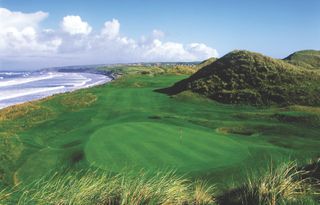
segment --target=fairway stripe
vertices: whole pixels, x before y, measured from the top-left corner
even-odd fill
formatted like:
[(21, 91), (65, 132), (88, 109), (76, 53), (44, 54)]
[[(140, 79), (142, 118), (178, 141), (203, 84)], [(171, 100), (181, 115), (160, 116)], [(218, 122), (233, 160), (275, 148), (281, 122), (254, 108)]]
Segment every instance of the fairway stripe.
[[(182, 142), (183, 146), (187, 145), (189, 147), (189, 151), (199, 155), (199, 159), (210, 157), (212, 157), (212, 155), (217, 155), (220, 151), (221, 155), (225, 151), (216, 144), (221, 144), (221, 142), (216, 138), (220, 138), (222, 136), (218, 136), (213, 132), (209, 133), (209, 132), (205, 135), (200, 136), (192, 130), (191, 129), (187, 129), (187, 131), (185, 128), (181, 130), (183, 131), (181, 132), (185, 131), (189, 134), (188, 135), (192, 134), (192, 137), (188, 136), (189, 137), (183, 137)], [(170, 142), (171, 135), (169, 134), (164, 134), (163, 137), (166, 137)], [(234, 144), (234, 142), (232, 139), (224, 138), (224, 140), (229, 141), (230, 144)], [(178, 129), (179, 131), (179, 127), (177, 127), (177, 132), (173, 131), (175, 130), (169, 130), (173, 132), (170, 132), (177, 135), (179, 134)], [(158, 129), (165, 131), (161, 133), (164, 133), (168, 130), (165, 130), (163, 126)], [(194, 151), (196, 150), (200, 151), (198, 152)], [(223, 148), (226, 149), (226, 147)]]
[[(223, 164), (233, 163), (246, 157), (247, 153), (243, 146), (237, 146), (238, 143), (228, 138), (220, 136), (213, 132), (211, 133), (202, 129), (195, 129), (183, 128), (182, 133), (183, 137), (180, 140), (181, 131), (179, 126), (158, 123), (142, 122), (128, 122), (107, 126), (96, 131), (91, 137), (86, 150), (89, 161), (97, 161), (102, 167), (112, 167), (115, 171), (128, 166), (139, 168), (157, 169), (169, 167), (183, 169), (195, 169), (195, 167), (212, 167), (217, 166), (216, 163)], [(102, 158), (100, 155), (106, 155)]]

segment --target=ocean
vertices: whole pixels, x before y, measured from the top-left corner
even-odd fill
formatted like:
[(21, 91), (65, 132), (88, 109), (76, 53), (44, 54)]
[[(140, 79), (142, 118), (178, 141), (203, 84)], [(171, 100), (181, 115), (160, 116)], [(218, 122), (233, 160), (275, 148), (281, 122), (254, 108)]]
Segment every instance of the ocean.
[(19, 104), (25, 102), (43, 98), (54, 94), (67, 92), (89, 87), (105, 83), (112, 80), (111, 78), (105, 75), (81, 72), (58, 72), (40, 71), (32, 72), (24, 71), (12, 72), (0, 71), (0, 108), (4, 108), (12, 105)]

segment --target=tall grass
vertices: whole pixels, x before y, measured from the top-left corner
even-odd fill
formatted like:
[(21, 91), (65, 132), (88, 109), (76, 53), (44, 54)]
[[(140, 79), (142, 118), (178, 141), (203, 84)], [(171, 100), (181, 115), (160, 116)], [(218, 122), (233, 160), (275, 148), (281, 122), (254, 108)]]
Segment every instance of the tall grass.
[(6, 189), (1, 189), (1, 186), (0, 189), (0, 205), (4, 205), (3, 202), (8, 200), (8, 199), (11, 195), (11, 193)]
[[(246, 182), (240, 186), (228, 190), (223, 192), (218, 196), (215, 187), (208, 182), (199, 180), (192, 181), (178, 175), (174, 172), (170, 171), (160, 172), (153, 174), (144, 171), (136, 172), (126, 171), (116, 174), (105, 173), (100, 170), (74, 171), (70, 171), (58, 172), (40, 179), (28, 185), (19, 185), (11, 191), (6, 190), (0, 191), (0, 205), (101, 205), (207, 205), (211, 204), (228, 205), (313, 205), (320, 204), (319, 180), (312, 176), (317, 176), (319, 170), (315, 163), (304, 167), (299, 167), (296, 162), (287, 162), (275, 167), (270, 166), (264, 174), (254, 174), (248, 178)], [(312, 169), (305, 169), (310, 166)]]
[(153, 204), (165, 205), (194, 204), (198, 205), (203, 204), (214, 204), (214, 188), (205, 182), (199, 181), (194, 183), (182, 177), (177, 176), (174, 172), (160, 172), (155, 175), (151, 175), (145, 172), (141, 172), (138, 174), (132, 172), (113, 175), (108, 174), (97, 171), (88, 171), (84, 172), (55, 173), (50, 177), (45, 177), (30, 185), (22, 188), (22, 194), (16, 204), (21, 205), (35, 204), (40, 205), (115, 205), (130, 205)]
[(302, 176), (306, 174), (306, 171), (298, 170), (298, 165), (294, 162), (289, 162), (291, 163), (286, 163), (274, 169), (271, 166), (269, 173), (262, 177), (257, 180), (253, 181), (249, 180), (248, 182), (249, 190), (258, 194), (259, 203), (263, 204), (274, 205), (281, 203), (298, 201), (298, 200), (307, 196), (315, 195), (316, 193), (312, 186), (309, 182), (309, 178), (302, 178)]
[(194, 186), (194, 197), (193, 195), (194, 203), (196, 205), (209, 204), (213, 202), (213, 198), (215, 191), (215, 187), (212, 185), (208, 184), (208, 182), (198, 180), (193, 184)]
[(310, 177), (309, 172), (299, 167), (296, 162), (287, 162), (275, 167), (270, 166), (267, 172), (261, 175), (253, 175), (248, 177), (247, 181), (241, 186), (226, 193), (219, 198), (220, 204), (237, 205), (301, 205), (305, 204), (307, 205), (318, 204), (315, 197), (320, 195), (319, 189), (316, 188), (320, 183)]

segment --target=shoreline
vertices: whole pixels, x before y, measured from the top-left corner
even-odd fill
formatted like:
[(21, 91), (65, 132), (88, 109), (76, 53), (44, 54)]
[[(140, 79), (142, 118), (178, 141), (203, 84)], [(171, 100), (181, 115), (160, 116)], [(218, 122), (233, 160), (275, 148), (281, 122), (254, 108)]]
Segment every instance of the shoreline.
[[(76, 73), (81, 73), (94, 74), (99, 75), (106, 76), (106, 78), (105, 80), (101, 80), (94, 83), (93, 84), (86, 87), (80, 87), (80, 88), (68, 91), (54, 93), (50, 95), (46, 96), (36, 99), (29, 100), (22, 102), (21, 102), (14, 104), (9, 105), (4, 107), (0, 107), (0, 112), (6, 109), (14, 107), (23, 105), (29, 103), (36, 103), (34, 102), (45, 100), (54, 96), (62, 94), (71, 93), (75, 92), (76, 91), (82, 90), (104, 85), (113, 81), (117, 79), (118, 78), (114, 76), (114, 73), (110, 72), (109, 73), (103, 72), (98, 73), (84, 72), (73, 72)], [(61, 72), (59, 73), (63, 73), (65, 72)], [(72, 72), (68, 72), (66, 73), (70, 73)], [(101, 82), (102, 81), (104, 82)]]

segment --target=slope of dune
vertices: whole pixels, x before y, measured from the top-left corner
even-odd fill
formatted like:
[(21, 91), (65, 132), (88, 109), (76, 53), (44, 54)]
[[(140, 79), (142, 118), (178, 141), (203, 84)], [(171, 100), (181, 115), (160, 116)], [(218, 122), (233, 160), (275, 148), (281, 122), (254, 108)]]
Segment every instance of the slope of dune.
[(318, 71), (304, 68), (290, 64), (282, 60), (277, 60), (258, 53), (240, 50), (242, 51), (234, 51), (227, 54), (213, 63), (206, 66), (188, 78), (176, 83), (171, 87), (158, 90), (158, 91), (173, 95), (188, 90), (205, 96), (222, 103), (261, 105), (288, 105), (292, 104), (309, 105), (320, 105), (320, 75)]

